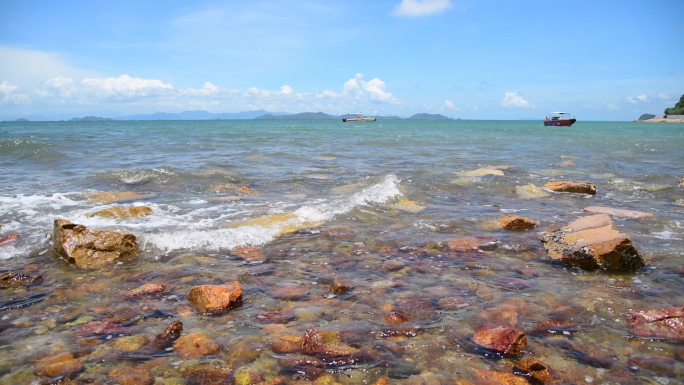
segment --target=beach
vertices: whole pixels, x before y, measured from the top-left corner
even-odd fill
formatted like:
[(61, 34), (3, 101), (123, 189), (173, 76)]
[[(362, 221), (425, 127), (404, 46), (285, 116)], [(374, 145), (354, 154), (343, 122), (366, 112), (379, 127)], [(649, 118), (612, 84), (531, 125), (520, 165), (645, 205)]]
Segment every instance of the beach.
[[(0, 246), (0, 342), (0, 384), (41, 383), (60, 377), (78, 383), (180, 384), (185, 383), (289, 383), (348, 384), (521, 383), (532, 377), (543, 383), (676, 383), (684, 377), (684, 267), (684, 186), (679, 185), (684, 171), (684, 133), (679, 125), (620, 122), (579, 122), (571, 127), (544, 127), (542, 121), (489, 121), (467, 120), (425, 121), (389, 120), (358, 124), (339, 121), (216, 120), (206, 121), (0, 122), (0, 238), (17, 233)], [(607, 208), (632, 212), (610, 211), (611, 230), (628, 237), (644, 263), (621, 269), (582, 266), (554, 258), (543, 236)], [(55, 253), (55, 220), (65, 220), (85, 228), (134, 235), (134, 255), (80, 263)], [(662, 315), (646, 312), (672, 308), (673, 326), (663, 326), (655, 336), (639, 326), (640, 319)], [(595, 193), (551, 191), (547, 184), (553, 181), (582, 181), (595, 185)], [(504, 349), (483, 340), (489, 324), (517, 337)], [(523, 230), (502, 228), (502, 216), (526, 217), (535, 224)]]

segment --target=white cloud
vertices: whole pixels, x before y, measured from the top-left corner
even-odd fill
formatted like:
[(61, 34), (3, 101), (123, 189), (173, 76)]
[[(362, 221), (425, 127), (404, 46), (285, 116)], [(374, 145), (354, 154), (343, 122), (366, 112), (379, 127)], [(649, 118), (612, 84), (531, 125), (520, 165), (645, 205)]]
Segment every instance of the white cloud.
[(606, 107), (610, 110), (615, 111), (620, 109), (615, 105), (611, 103), (608, 103)]
[(181, 94), (196, 96), (202, 96), (218, 94), (222, 89), (216, 86), (209, 82), (205, 82), (203, 88), (195, 88), (189, 87), (184, 89), (180, 89), (179, 92)]
[(156, 79), (147, 79), (131, 77), (125, 74), (115, 78), (87, 78), (82, 80), (81, 84), (86, 90), (93, 93), (98, 97), (122, 97), (126, 98), (135, 97), (144, 97), (152, 95), (157, 95), (167, 90), (173, 90), (173, 86)]
[(502, 106), (509, 108), (513, 107), (532, 108), (536, 108), (531, 103), (523, 98), (519, 93), (515, 92), (506, 92), (504, 98), (502, 102)]
[(28, 103), (30, 100), (30, 96), (23, 94), (15, 94), (15, 92), (19, 87), (11, 84), (7, 81), (3, 81), (0, 85), (0, 93), (3, 94), (2, 99), (0, 99), (1, 102)]
[(287, 85), (283, 85), (281, 88), (281, 93), (287, 95), (289, 95), (293, 93), (293, 89), (289, 86)]
[(450, 0), (402, 0), (394, 9), (393, 14), (399, 16), (418, 17), (427, 16), (443, 12), (453, 6)]
[(4, 94), (6, 96), (11, 94), (18, 89), (18, 86), (11, 85), (8, 81), (3, 81), (0, 85), (0, 92)]
[(445, 106), (447, 109), (456, 110), (461, 110), (458, 108), (456, 108), (453, 102), (449, 100), (445, 100)]

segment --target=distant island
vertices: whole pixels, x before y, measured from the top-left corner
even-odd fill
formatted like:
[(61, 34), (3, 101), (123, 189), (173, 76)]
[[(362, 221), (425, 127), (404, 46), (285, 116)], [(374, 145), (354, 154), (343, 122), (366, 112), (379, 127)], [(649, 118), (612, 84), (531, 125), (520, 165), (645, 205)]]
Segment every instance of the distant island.
[[(339, 116), (330, 115), (322, 112), (305, 112), (289, 115), (281, 115), (265, 114), (254, 119), (263, 120), (329, 120), (347, 118), (355, 118), (357, 114), (347, 114)], [(419, 113), (405, 119), (416, 120), (452, 120), (454, 119), (438, 114)], [(402, 120), (402, 118), (395, 116), (378, 116), (370, 115), (367, 117), (374, 117), (379, 120)]]
[(650, 114), (643, 114), (636, 120), (640, 121), (652, 119), (656, 117), (656, 115)]
[(91, 116), (85, 116), (87, 117), (79, 118), (75, 118), (77, 117), (68, 120), (68, 121), (73, 122), (97, 122), (112, 121), (116, 121), (114, 120), (116, 119)]
[(668, 123), (684, 123), (684, 96), (683, 94), (678, 103), (672, 108), (666, 108), (664, 111), (665, 115), (660, 115), (660, 116), (649, 114), (643, 114), (636, 120), (633, 122), (645, 122)]
[(177, 113), (172, 113), (158, 112), (150, 114), (133, 115), (129, 115), (117, 117), (117, 120), (211, 120), (234, 119), (253, 119), (265, 115), (281, 116), (282, 115), (290, 115), (289, 113), (283, 112), (274, 112), (262, 110), (235, 112), (237, 113), (213, 113), (200, 110), (194, 111), (185, 111)]
[(24, 118), (21, 118), (14, 120), (14, 122), (30, 122), (30, 120)]
[(411, 120), (451, 120), (454, 118), (450, 118), (446, 116), (439, 114), (417, 113), (406, 119)]

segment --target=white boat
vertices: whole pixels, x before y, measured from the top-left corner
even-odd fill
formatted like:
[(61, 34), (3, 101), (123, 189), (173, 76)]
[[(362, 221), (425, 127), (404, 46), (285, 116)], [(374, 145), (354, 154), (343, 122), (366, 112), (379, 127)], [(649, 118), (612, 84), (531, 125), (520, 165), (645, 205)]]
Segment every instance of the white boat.
[[(357, 113), (355, 118), (349, 118), (343, 117), (343, 122), (372, 122), (376, 121), (376, 118), (370, 117), (364, 117), (363, 118), (362, 113)], [(354, 115), (353, 113), (349, 115)]]

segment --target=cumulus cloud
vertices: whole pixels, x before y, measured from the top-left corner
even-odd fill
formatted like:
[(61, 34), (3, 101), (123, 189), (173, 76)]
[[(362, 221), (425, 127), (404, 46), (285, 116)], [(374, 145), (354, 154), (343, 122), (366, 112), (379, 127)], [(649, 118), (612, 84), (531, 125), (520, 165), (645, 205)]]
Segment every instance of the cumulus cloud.
[(394, 9), (393, 14), (398, 16), (419, 17), (427, 16), (443, 12), (453, 6), (450, 0), (402, 0)]
[(209, 82), (205, 82), (203, 88), (195, 88), (189, 87), (184, 89), (180, 89), (179, 92), (182, 95), (200, 96), (213, 95), (217, 94), (222, 91), (221, 88), (216, 86)]
[(456, 109), (453, 102), (448, 100), (445, 100), (445, 107), (448, 109)]
[(524, 108), (536, 108), (531, 103), (523, 98), (523, 96), (516, 92), (506, 92), (504, 98), (502, 102), (502, 106), (509, 108), (515, 108), (519, 107)]
[(391, 93), (386, 91), (386, 83), (377, 77), (369, 81), (365, 81), (363, 78), (363, 74), (357, 73), (354, 78), (351, 79), (344, 83), (342, 93), (338, 94), (327, 90), (316, 96), (331, 98), (340, 97), (344, 97), (360, 99), (368, 98), (372, 101), (382, 103), (398, 104), (401, 102)]
[(281, 93), (287, 95), (289, 95), (293, 93), (293, 89), (289, 86), (287, 85), (283, 85), (281, 88)]
[(0, 101), (4, 103), (8, 102), (21, 103), (27, 103), (30, 99), (30, 95), (20, 94), (16, 94), (15, 92), (19, 87), (11, 84), (7, 81), (3, 81), (0, 85), (0, 94), (2, 94), (2, 98)]
[(173, 86), (156, 79), (147, 79), (131, 77), (125, 74), (115, 78), (86, 78), (81, 81), (81, 85), (87, 90), (93, 93), (98, 97), (144, 97), (152, 95), (158, 95), (166, 90), (172, 90)]

